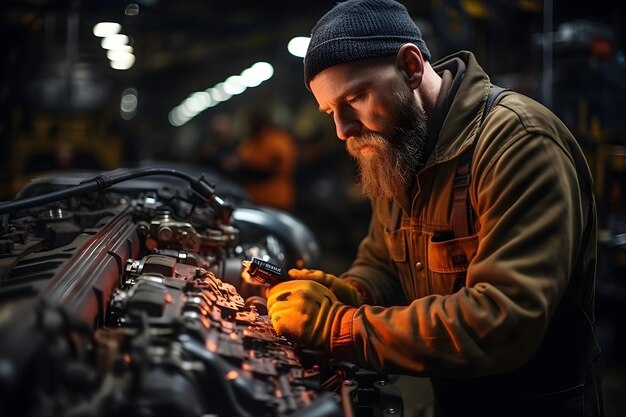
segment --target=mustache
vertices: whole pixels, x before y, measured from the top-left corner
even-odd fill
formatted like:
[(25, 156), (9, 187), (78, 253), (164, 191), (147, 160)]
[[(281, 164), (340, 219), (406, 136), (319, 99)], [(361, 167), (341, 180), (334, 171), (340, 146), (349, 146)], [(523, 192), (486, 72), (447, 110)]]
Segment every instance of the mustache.
[(350, 154), (354, 154), (358, 152), (361, 148), (366, 147), (372, 147), (380, 149), (384, 148), (388, 144), (388, 139), (383, 135), (369, 132), (356, 136), (351, 136), (346, 140), (345, 145), (347, 149)]

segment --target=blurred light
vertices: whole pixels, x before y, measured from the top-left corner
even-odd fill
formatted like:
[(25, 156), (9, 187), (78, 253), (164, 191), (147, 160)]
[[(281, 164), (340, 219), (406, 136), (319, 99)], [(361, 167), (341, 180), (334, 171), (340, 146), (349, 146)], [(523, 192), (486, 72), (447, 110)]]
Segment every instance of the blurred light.
[(184, 108), (188, 109), (190, 113), (192, 113), (195, 115), (204, 110), (205, 108), (202, 101), (197, 97), (191, 96), (186, 99), (183, 103)]
[(120, 104), (120, 114), (123, 119), (128, 120), (132, 119), (136, 115), (138, 104), (138, 95), (137, 91), (134, 87), (130, 87), (125, 89), (122, 93)]
[(613, 46), (609, 40), (605, 39), (598, 38), (594, 38), (591, 42), (590, 48), (590, 52), (592, 56), (603, 59), (608, 59), (614, 55), (614, 50)]
[(215, 102), (212, 97), (211, 94), (205, 91), (200, 91), (202, 92), (196, 92), (191, 95), (191, 97), (199, 101), (200, 104), (203, 110), (215, 104)]
[(178, 106), (178, 113), (179, 118), (187, 120), (192, 118), (196, 116), (197, 114), (192, 108), (191, 110), (186, 101), (185, 101)]
[(478, 19), (485, 19), (490, 17), (490, 11), (488, 6), (485, 2), (477, 0), (461, 0), (461, 4), (463, 11), (473, 18)]
[(118, 60), (114, 60), (110, 61), (110, 66), (115, 69), (120, 70), (125, 70), (131, 68), (134, 64), (135, 60), (135, 56), (132, 54), (125, 54), (127, 55), (123, 58)]
[(100, 22), (93, 26), (93, 34), (97, 37), (105, 37), (113, 35), (119, 33), (121, 29), (121, 25), (119, 23), (111, 22)]
[(114, 49), (122, 45), (127, 45), (129, 41), (129, 36), (122, 34), (115, 34), (108, 36), (104, 37), (101, 42), (101, 47), (104, 49)]
[(130, 16), (135, 16), (139, 14), (139, 7), (137, 3), (129, 3), (125, 9), (125, 15)]
[(266, 62), (256, 62), (251, 68), (259, 78), (263, 81), (270, 79), (274, 73), (274, 69), (272, 65)]
[(235, 95), (243, 93), (248, 87), (255, 87), (272, 77), (274, 73), (274, 69), (272, 65), (266, 62), (258, 62), (243, 71), (238, 75), (234, 75), (227, 77), (225, 81), (217, 84), (203, 91), (196, 92), (191, 94), (177, 106), (172, 109), (168, 114), (168, 119), (171, 125), (177, 127), (181, 126), (206, 109), (217, 105), (221, 102), (227, 101)]
[(240, 94), (244, 92), (247, 87), (242, 81), (242, 77), (238, 75), (234, 75), (226, 79), (224, 83), (224, 91), (229, 94), (234, 95)]
[(264, 62), (258, 62), (249, 68), (245, 70), (241, 73), (241, 77), (240, 81), (247, 87), (256, 87), (264, 81), (272, 77), (274, 71), (272, 66), (268, 63)]
[(122, 98), (120, 107), (123, 113), (131, 113), (135, 111), (138, 103), (137, 96), (132, 94), (127, 94), (122, 97)]
[(133, 53), (133, 47), (129, 45), (119, 45), (107, 50), (107, 58), (110, 60), (115, 60), (115, 58), (118, 54), (129, 53)]
[(297, 57), (305, 57), (307, 49), (310, 42), (310, 37), (295, 37), (290, 40), (287, 47), (289, 52), (293, 55)]
[(180, 113), (180, 107), (176, 107), (170, 111), (168, 115), (168, 119), (171, 125), (176, 126), (174, 127), (179, 127), (186, 123), (189, 119), (188, 118), (184, 118)]
[(130, 51), (126, 51), (121, 49), (114, 49), (108, 50), (106, 55), (109, 60), (112, 61), (123, 61), (132, 59), (134, 59), (129, 57), (129, 55), (133, 55), (132, 52), (132, 48), (131, 46)]
[(231, 98), (232, 94), (230, 94), (224, 91), (224, 83), (218, 83), (215, 87), (211, 89), (210, 93), (213, 98), (215, 100), (220, 102), (225, 101)]
[(255, 87), (259, 85), (263, 82), (255, 73), (255, 71), (250, 68), (249, 68), (241, 72), (241, 80), (243, 84), (247, 87)]

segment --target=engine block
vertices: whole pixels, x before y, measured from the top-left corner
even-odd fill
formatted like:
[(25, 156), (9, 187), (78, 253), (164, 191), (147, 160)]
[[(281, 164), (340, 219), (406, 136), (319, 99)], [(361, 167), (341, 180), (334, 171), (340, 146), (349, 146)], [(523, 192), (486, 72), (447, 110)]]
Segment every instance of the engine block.
[[(0, 416), (122, 417), (175, 416), (189, 417), (230, 416), (382, 416), (390, 410), (401, 416), (402, 398), (385, 376), (362, 369), (351, 363), (338, 363), (276, 335), (268, 319), (262, 287), (241, 280), (242, 263), (254, 257), (284, 267), (299, 264), (315, 267), (317, 253), (301, 248), (315, 248), (315, 237), (292, 215), (241, 202), (225, 215), (218, 205), (201, 204), (196, 192), (184, 193), (184, 187), (158, 181), (109, 188), (94, 194), (78, 194), (53, 202), (25, 204), (13, 211), (5, 204), (0, 240)], [(71, 189), (72, 184), (83, 184), (80, 179), (35, 183), (20, 196), (23, 200), (46, 192)]]

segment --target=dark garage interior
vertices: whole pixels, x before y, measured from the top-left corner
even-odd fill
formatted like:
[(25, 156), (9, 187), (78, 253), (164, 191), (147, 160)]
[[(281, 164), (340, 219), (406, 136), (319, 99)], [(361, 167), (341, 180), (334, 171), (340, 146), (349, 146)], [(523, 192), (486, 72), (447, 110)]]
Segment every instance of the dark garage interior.
[[(261, 109), (294, 140), (295, 202), (285, 210), (311, 229), (320, 245), (319, 267), (337, 275), (348, 267), (368, 226), (371, 205), (355, 185), (356, 168), (336, 134), (331, 121), (318, 111), (316, 101), (303, 83), (302, 57), (291, 54), (287, 46), (294, 37), (307, 37), (316, 21), (337, 2), (327, 0), (296, 2), (285, 0), (3, 0), (0, 4), (0, 43), (4, 50), (0, 76), (0, 201), (13, 200), (30, 181), (52, 174), (88, 178), (104, 171), (151, 166), (185, 167), (192, 173), (210, 173), (218, 193), (235, 189), (248, 199), (244, 178), (233, 174), (223, 162), (247, 133), (251, 116)], [(626, 414), (626, 336), (626, 168), (626, 22), (622, 4), (614, 0), (601, 0), (597, 3), (547, 0), (402, 0), (418, 24), (435, 60), (461, 49), (472, 50), (495, 84), (521, 92), (546, 105), (565, 122), (582, 147), (592, 172), (599, 219), (596, 322), (602, 349), (606, 416), (618, 417)], [(115, 60), (93, 29), (99, 22), (117, 22), (116, 34), (124, 36), (128, 61)], [(251, 68), (268, 70), (257, 85), (226, 86), (227, 81)], [(428, 399), (415, 410), (406, 409), (406, 416), (427, 415)], [(0, 360), (0, 391), (3, 370)]]

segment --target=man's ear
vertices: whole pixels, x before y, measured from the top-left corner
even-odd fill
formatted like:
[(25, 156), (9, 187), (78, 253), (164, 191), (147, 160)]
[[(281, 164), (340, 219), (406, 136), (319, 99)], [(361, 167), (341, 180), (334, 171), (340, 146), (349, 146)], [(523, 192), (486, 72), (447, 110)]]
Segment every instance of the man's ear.
[(417, 89), (421, 83), (424, 73), (424, 60), (420, 50), (416, 45), (409, 43), (402, 46), (398, 52), (396, 58), (396, 64), (399, 70), (401, 70), (405, 76), (408, 84), (411, 89)]

